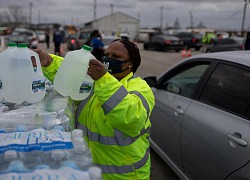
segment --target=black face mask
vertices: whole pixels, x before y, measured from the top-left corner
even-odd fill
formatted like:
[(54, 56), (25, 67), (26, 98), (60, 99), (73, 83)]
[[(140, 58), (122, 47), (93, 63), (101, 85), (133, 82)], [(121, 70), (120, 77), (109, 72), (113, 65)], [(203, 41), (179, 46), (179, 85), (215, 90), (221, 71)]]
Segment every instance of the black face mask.
[(115, 59), (107, 57), (103, 57), (102, 60), (103, 64), (105, 64), (107, 66), (108, 70), (108, 72), (112, 74), (117, 73), (121, 73), (127, 70), (128, 68), (129, 70), (129, 67), (123, 70), (122, 71), (122, 67), (123, 63), (129, 62), (129, 60), (125, 61), (122, 61)]

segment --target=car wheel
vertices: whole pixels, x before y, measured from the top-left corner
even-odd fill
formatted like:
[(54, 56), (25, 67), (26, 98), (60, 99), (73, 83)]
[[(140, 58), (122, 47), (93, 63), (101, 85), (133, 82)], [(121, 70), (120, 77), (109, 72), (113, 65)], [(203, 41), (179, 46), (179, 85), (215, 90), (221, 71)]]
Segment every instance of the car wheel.
[(202, 48), (200, 47), (195, 47), (195, 50), (198, 51)]
[(204, 52), (207, 53), (211, 53), (211, 51), (212, 50), (208, 49)]
[(147, 50), (148, 50), (148, 46), (144, 44), (144, 49)]

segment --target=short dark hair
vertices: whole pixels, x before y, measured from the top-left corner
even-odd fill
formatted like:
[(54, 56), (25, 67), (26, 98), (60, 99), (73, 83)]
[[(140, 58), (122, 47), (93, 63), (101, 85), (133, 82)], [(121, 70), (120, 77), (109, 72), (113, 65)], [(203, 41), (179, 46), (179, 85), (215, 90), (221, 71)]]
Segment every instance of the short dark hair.
[(132, 71), (134, 73), (136, 72), (141, 63), (141, 58), (139, 49), (136, 44), (128, 40), (118, 39), (117, 39), (112, 42), (118, 41), (122, 43), (124, 45), (128, 52), (129, 53), (129, 57), (133, 64)]

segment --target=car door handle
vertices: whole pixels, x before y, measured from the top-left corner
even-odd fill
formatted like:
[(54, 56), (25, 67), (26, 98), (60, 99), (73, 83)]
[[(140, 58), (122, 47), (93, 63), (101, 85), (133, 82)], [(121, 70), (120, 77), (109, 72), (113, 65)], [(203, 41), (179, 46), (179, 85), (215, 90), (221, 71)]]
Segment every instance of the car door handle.
[(227, 138), (232, 141), (240, 145), (241, 146), (246, 147), (248, 145), (247, 141), (244, 140), (240, 138), (236, 137), (235, 136), (231, 134), (227, 134)]
[(178, 106), (175, 108), (175, 110), (177, 113), (182, 115), (184, 112), (181, 108), (182, 107)]

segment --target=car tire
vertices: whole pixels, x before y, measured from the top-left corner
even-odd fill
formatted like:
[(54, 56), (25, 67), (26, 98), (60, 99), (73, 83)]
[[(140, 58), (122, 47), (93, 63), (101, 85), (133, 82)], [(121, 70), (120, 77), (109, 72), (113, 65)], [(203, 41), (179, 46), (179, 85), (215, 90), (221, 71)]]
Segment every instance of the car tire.
[(202, 48), (200, 47), (195, 47), (195, 50), (198, 51)]
[(144, 50), (148, 50), (148, 46), (144, 44)]

